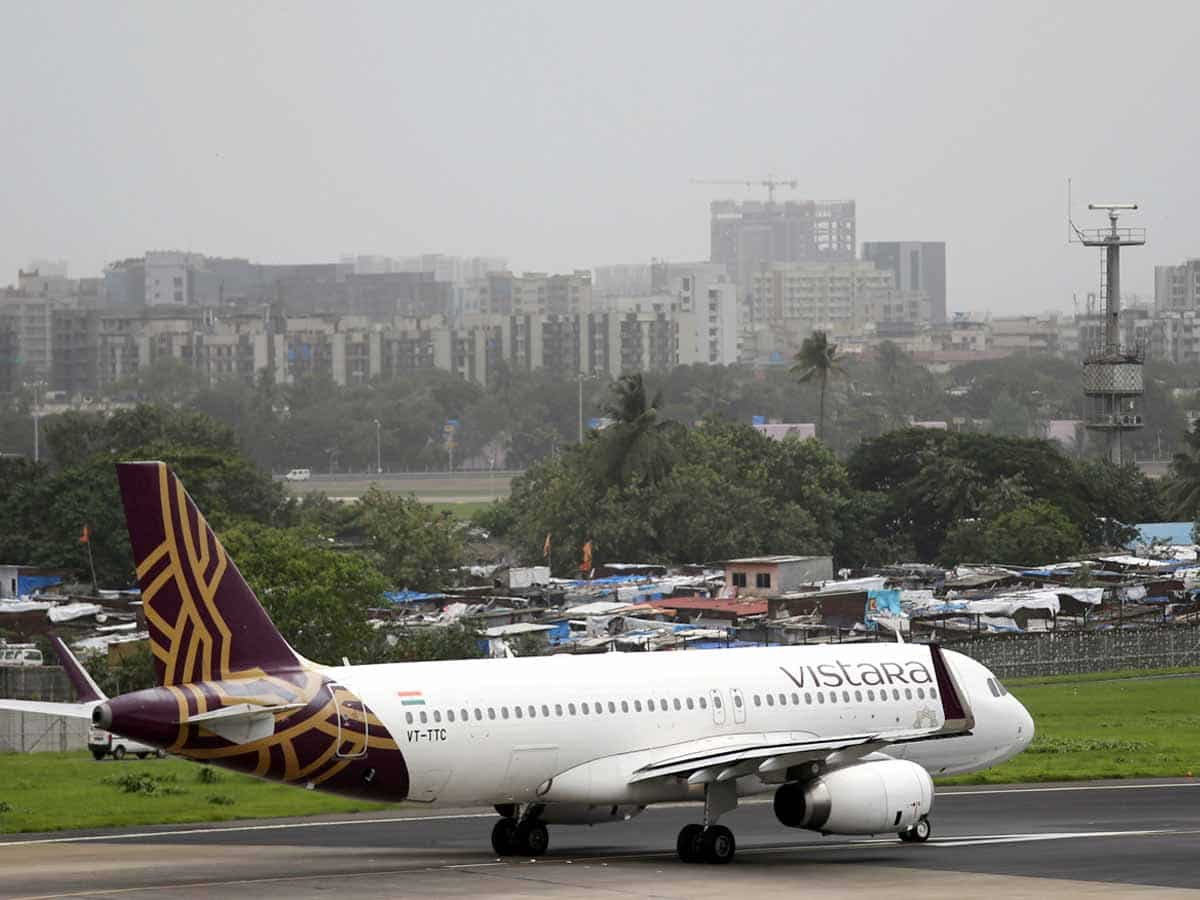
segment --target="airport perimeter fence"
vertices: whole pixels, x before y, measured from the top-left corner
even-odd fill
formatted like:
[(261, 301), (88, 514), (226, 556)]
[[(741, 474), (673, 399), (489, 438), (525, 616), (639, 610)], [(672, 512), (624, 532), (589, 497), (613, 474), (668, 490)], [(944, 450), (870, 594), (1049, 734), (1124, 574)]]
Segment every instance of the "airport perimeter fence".
[(1200, 625), (1167, 625), (1132, 629), (1114, 629), (1106, 631), (1064, 631), (1029, 634), (995, 635), (975, 640), (958, 642), (945, 646), (975, 659), (1003, 678), (1077, 674), (1134, 669), (1152, 669), (1200, 665)]

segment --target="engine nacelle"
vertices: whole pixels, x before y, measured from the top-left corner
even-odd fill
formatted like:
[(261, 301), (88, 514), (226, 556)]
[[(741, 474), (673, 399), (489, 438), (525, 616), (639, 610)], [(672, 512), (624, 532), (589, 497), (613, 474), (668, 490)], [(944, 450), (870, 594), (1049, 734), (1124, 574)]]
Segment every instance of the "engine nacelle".
[(588, 825), (627, 820), (641, 813), (646, 807), (639, 805), (629, 805), (566, 803), (552, 803), (546, 805), (538, 815), (538, 819), (545, 824)]
[(781, 786), (776, 792), (774, 806), (777, 817), (784, 826), (815, 830), (827, 834), (865, 835), (901, 831), (912, 826), (932, 809), (933, 783), (927, 772), (917, 764), (902, 760), (880, 760), (862, 763), (831, 771), (803, 784), (791, 783)]

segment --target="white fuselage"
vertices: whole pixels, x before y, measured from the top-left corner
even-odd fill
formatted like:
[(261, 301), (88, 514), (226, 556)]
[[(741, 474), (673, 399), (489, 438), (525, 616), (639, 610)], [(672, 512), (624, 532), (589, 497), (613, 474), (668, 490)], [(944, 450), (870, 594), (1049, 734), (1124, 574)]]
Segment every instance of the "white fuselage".
[[(640, 805), (703, 796), (678, 779), (630, 784), (632, 773), (684, 744), (714, 749), (760, 739), (766, 742), (909, 730), (942, 725), (943, 715), (927, 646), (907, 644), (865, 644), (532, 658), (344, 667), (328, 674), (362, 698), (397, 740), (409, 771), (409, 799), (440, 804), (548, 802)], [(969, 735), (888, 746), (883, 752), (918, 763), (933, 776), (959, 774), (992, 766), (1021, 752), (1033, 737), (1033, 721), (1017, 699), (988, 683), (992, 673), (968, 657), (948, 651), (945, 656), (976, 720)], [(750, 776), (739, 781), (739, 794), (775, 788)]]

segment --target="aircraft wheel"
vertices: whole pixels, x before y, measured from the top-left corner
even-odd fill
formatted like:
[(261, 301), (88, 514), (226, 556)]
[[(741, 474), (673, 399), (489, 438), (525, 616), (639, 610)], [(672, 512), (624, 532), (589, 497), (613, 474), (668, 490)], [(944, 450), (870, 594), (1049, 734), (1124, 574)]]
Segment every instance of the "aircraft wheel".
[(685, 863), (697, 863), (703, 861), (703, 853), (701, 847), (701, 840), (704, 830), (700, 824), (690, 824), (680, 830), (677, 840), (677, 852), (681, 861)]
[(126, 748), (122, 745), (118, 745), (113, 751), (113, 755), (115, 759), (119, 760), (123, 760), (126, 754)]
[(923, 843), (927, 841), (931, 835), (931, 825), (927, 816), (922, 816), (915, 825), (899, 833), (899, 836), (902, 841), (916, 843)]
[(516, 828), (513, 845), (515, 853), (537, 857), (542, 855), (547, 849), (549, 840), (548, 829), (542, 823), (534, 821), (521, 823)]
[(736, 844), (732, 831), (724, 826), (714, 825), (705, 829), (701, 838), (701, 849), (704, 860), (712, 864), (727, 864), (732, 861), (736, 851)]
[(508, 856), (514, 854), (517, 832), (517, 822), (511, 818), (502, 818), (494, 826), (491, 837), (492, 846), (497, 856)]

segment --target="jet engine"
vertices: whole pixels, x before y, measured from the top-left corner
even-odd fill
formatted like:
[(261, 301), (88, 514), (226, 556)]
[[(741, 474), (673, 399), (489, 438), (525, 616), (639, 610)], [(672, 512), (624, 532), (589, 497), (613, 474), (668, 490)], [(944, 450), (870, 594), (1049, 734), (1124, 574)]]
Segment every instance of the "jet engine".
[(891, 759), (866, 762), (830, 771), (805, 783), (787, 783), (777, 790), (774, 800), (774, 810), (779, 821), (785, 826), (810, 829), (826, 834), (872, 834), (901, 831), (912, 827), (931, 810), (933, 795), (932, 780), (923, 768), (909, 761)]

